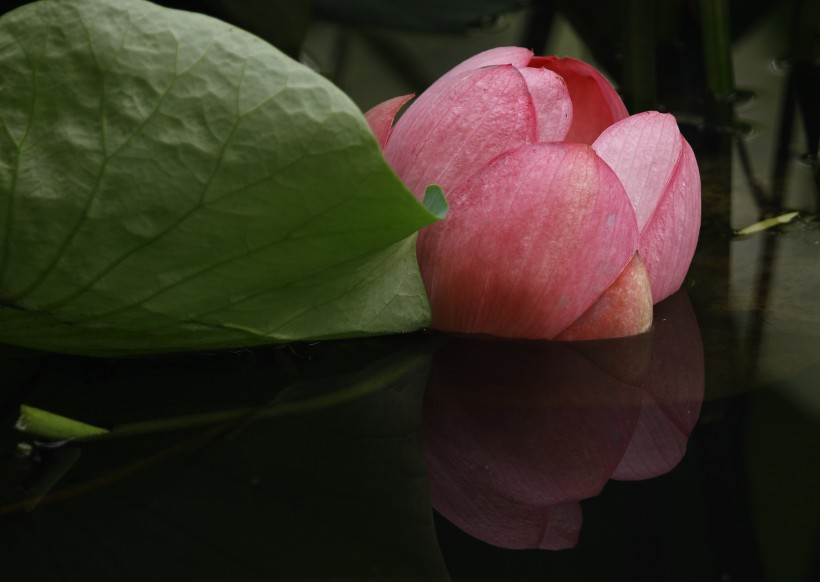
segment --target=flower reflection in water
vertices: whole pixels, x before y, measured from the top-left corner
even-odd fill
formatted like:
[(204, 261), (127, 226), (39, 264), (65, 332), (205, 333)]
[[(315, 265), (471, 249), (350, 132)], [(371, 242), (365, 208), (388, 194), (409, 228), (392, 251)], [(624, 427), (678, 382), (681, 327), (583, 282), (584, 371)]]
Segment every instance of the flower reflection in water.
[(704, 360), (699, 328), (687, 296), (681, 291), (656, 306), (654, 328), (648, 333), (623, 339), (588, 342), (518, 342), (488, 339), (444, 337), (434, 356), (430, 380), (424, 403), (423, 422), (426, 461), (434, 508), (454, 524), (476, 538), (499, 547), (557, 549), (573, 547), (578, 541), (582, 519), (580, 500), (598, 495), (609, 479), (634, 480), (650, 478), (671, 471), (683, 457), (688, 437), (699, 415), (704, 392)]

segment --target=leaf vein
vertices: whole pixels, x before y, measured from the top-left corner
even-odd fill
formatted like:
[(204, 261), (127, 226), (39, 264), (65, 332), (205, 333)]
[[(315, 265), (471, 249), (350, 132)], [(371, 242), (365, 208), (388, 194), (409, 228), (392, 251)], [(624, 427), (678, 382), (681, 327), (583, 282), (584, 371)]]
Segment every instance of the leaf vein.
[(37, 73), (39, 65), (45, 57), (51, 32), (52, 11), (53, 9), (50, 5), (47, 12), (48, 17), (42, 49), (36, 62), (32, 61), (25, 49), (25, 45), (12, 33), (13, 38), (17, 41), (31, 69), (32, 96), (30, 112), (26, 124), (26, 128), (20, 142), (17, 146), (17, 154), (8, 196), (6, 215), (5, 234), (2, 253), (0, 257), (0, 286), (2, 286), (8, 267), (14, 220), (14, 210), (16, 199), (16, 191), (19, 177), (21, 162), (21, 152), (31, 132), (36, 107), (37, 95)]
[[(238, 110), (237, 116), (229, 133), (218, 154), (210, 174), (199, 195), (197, 202), (189, 209), (175, 220), (163, 230), (153, 237), (136, 246), (108, 265), (73, 293), (44, 307), (44, 309), (51, 310), (64, 306), (87, 292), (100, 280), (106, 275), (139, 251), (156, 242), (174, 230), (202, 207), (205, 198), (222, 164), (224, 157), (239, 124)], [(244, 78), (246, 61), (244, 62), (240, 76), (240, 81), (237, 88), (237, 94), (241, 89), (242, 82)]]
[[(272, 292), (294, 286), (314, 277), (319, 276), (329, 271), (357, 261), (370, 254), (388, 248), (366, 251), (340, 263), (333, 264), (290, 281), (280, 282), (272, 286), (245, 296), (239, 299), (233, 300), (218, 307), (209, 309), (198, 313), (183, 321), (166, 324), (146, 329), (147, 333), (176, 326), (182, 323), (195, 323), (215, 327), (240, 330), (258, 336), (263, 335), (270, 337), (285, 326), (306, 313), (316, 308), (337, 300), (359, 289), (370, 282), (370, 275), (388, 261), (392, 254), (388, 253), (369, 270), (354, 287), (348, 289), (343, 293), (330, 298), (325, 301), (313, 304), (277, 326), (273, 331), (262, 334), (247, 327), (203, 322), (200, 318), (222, 311)], [(81, 324), (104, 318), (106, 315), (75, 322), (75, 324)], [(144, 302), (129, 307), (137, 307)], [(406, 273), (405, 279), (410, 274)], [(400, 244), (400, 241), (392, 244)]]
[[(89, 196), (85, 203), (80, 217), (50, 263), (40, 275), (27, 288), (15, 295), (12, 299), (19, 301), (34, 292), (48, 277), (59, 264), (88, 219), (88, 212), (99, 194), (106, 170), (109, 162), (121, 152), (152, 121), (161, 108), (176, 82), (193, 67), (189, 67), (181, 75), (175, 75), (158, 99), (155, 106), (145, 119), (118, 147), (109, 154), (103, 150), (104, 156), (97, 174)], [(197, 62), (204, 57), (204, 53), (198, 58)], [(209, 49), (214, 43), (210, 43)], [(105, 105), (101, 102), (101, 108)]]

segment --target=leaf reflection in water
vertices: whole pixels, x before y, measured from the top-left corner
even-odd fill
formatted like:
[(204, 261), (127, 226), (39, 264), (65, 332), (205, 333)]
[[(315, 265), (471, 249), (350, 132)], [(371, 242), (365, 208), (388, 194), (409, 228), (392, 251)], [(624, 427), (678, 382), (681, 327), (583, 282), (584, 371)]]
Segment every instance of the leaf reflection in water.
[[(9, 430), (0, 448), (0, 580), (374, 580), (447, 580), (446, 569), (437, 544), (423, 461), (419, 419), (430, 359), (428, 338), (415, 334), (293, 346), (293, 357), (285, 356), (286, 348), (128, 360), (52, 357), (25, 395), (32, 405), (115, 429), (105, 437), (72, 442), (52, 451), (24, 441), (33, 437)], [(24, 442), (19, 459), (3, 454)]]
[(704, 391), (704, 360), (699, 328), (687, 296), (680, 292), (656, 306), (655, 325), (650, 333), (621, 339), (591, 342), (519, 342), (485, 339), (446, 337), (435, 353), (423, 413), (423, 431), (427, 467), (434, 508), (462, 530), (490, 544), (511, 549), (564, 549), (577, 544), (582, 518), (580, 500), (598, 495), (610, 478), (626, 480), (646, 479), (671, 471), (683, 457), (688, 437), (699, 415)]

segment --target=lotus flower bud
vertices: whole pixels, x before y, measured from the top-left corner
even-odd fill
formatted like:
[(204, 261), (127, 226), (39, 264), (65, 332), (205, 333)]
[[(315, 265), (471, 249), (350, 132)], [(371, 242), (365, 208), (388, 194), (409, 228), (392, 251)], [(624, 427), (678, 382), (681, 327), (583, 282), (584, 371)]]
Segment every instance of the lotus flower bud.
[(671, 115), (651, 112), (630, 116), (610, 83), (590, 65), (571, 58), (533, 57), (531, 50), (508, 46), (481, 53), (453, 68), (419, 96), (394, 125), (396, 113), (412, 96), (397, 97), (373, 108), (366, 115), (390, 165), (415, 194), (421, 196), (426, 186), (434, 182), (444, 189), (451, 204), (447, 219), (420, 232), (416, 252), (433, 313), (433, 327), (444, 331), (520, 338), (577, 340), (627, 336), (645, 331), (651, 326), (652, 306), (680, 288), (695, 250), (700, 222), (700, 184), (696, 159)]

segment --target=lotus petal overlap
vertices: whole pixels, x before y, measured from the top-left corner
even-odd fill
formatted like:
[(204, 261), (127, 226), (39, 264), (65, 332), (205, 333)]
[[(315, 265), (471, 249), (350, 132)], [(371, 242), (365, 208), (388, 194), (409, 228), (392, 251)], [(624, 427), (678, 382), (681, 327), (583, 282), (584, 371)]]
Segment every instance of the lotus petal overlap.
[(450, 82), (433, 86), (414, 102), (396, 125), (384, 149), (385, 157), (411, 191), (420, 193), (429, 183), (437, 183), (447, 192), (496, 157), (516, 147), (536, 141), (536, 116), (524, 77), (516, 68), (507, 65), (471, 70), (451, 78)]
[[(617, 177), (588, 146), (578, 144), (543, 143), (524, 146), (502, 156), (449, 192), (450, 216), (439, 228), (425, 229), (419, 233), (418, 254), (423, 280), (433, 302), (433, 326), (444, 331), (489, 334), (504, 337), (553, 338), (569, 326), (595, 303), (635, 255), (638, 233), (631, 206)], [(642, 302), (649, 315), (643, 319), (651, 321), (651, 302)], [(579, 270), (578, 264), (591, 266)]]
[(622, 101), (610, 83), (592, 66), (582, 61), (571, 58), (543, 57), (533, 57), (527, 67), (543, 67), (554, 72), (562, 77), (567, 85), (573, 106), (579, 113), (573, 120), (573, 124), (566, 138), (567, 141), (591, 144), (610, 125), (627, 117), (628, 113)]
[(696, 160), (671, 115), (651, 112), (630, 116), (610, 83), (592, 66), (572, 58), (535, 57), (526, 49), (506, 46), (476, 55), (447, 72), (413, 102), (393, 126), (389, 122), (410, 97), (399, 97), (377, 106), (366, 115), (389, 163), (410, 189), (421, 197), (427, 184), (438, 183), (447, 194), (451, 208), (447, 219), (419, 233), (417, 255), (433, 313), (433, 327), (444, 331), (485, 334), (511, 338), (584, 339), (627, 336), (645, 331), (651, 326), (652, 305), (679, 289), (694, 253), (700, 221), (700, 184)]
[(654, 112), (644, 112), (625, 119), (607, 128), (592, 145), (597, 154), (614, 170), (629, 196), (635, 210), (640, 236), (639, 251), (646, 265), (652, 286), (652, 294), (655, 304), (679, 290), (695, 249), (700, 219), (700, 182), (696, 160), (689, 144), (683, 139), (672, 116)]

